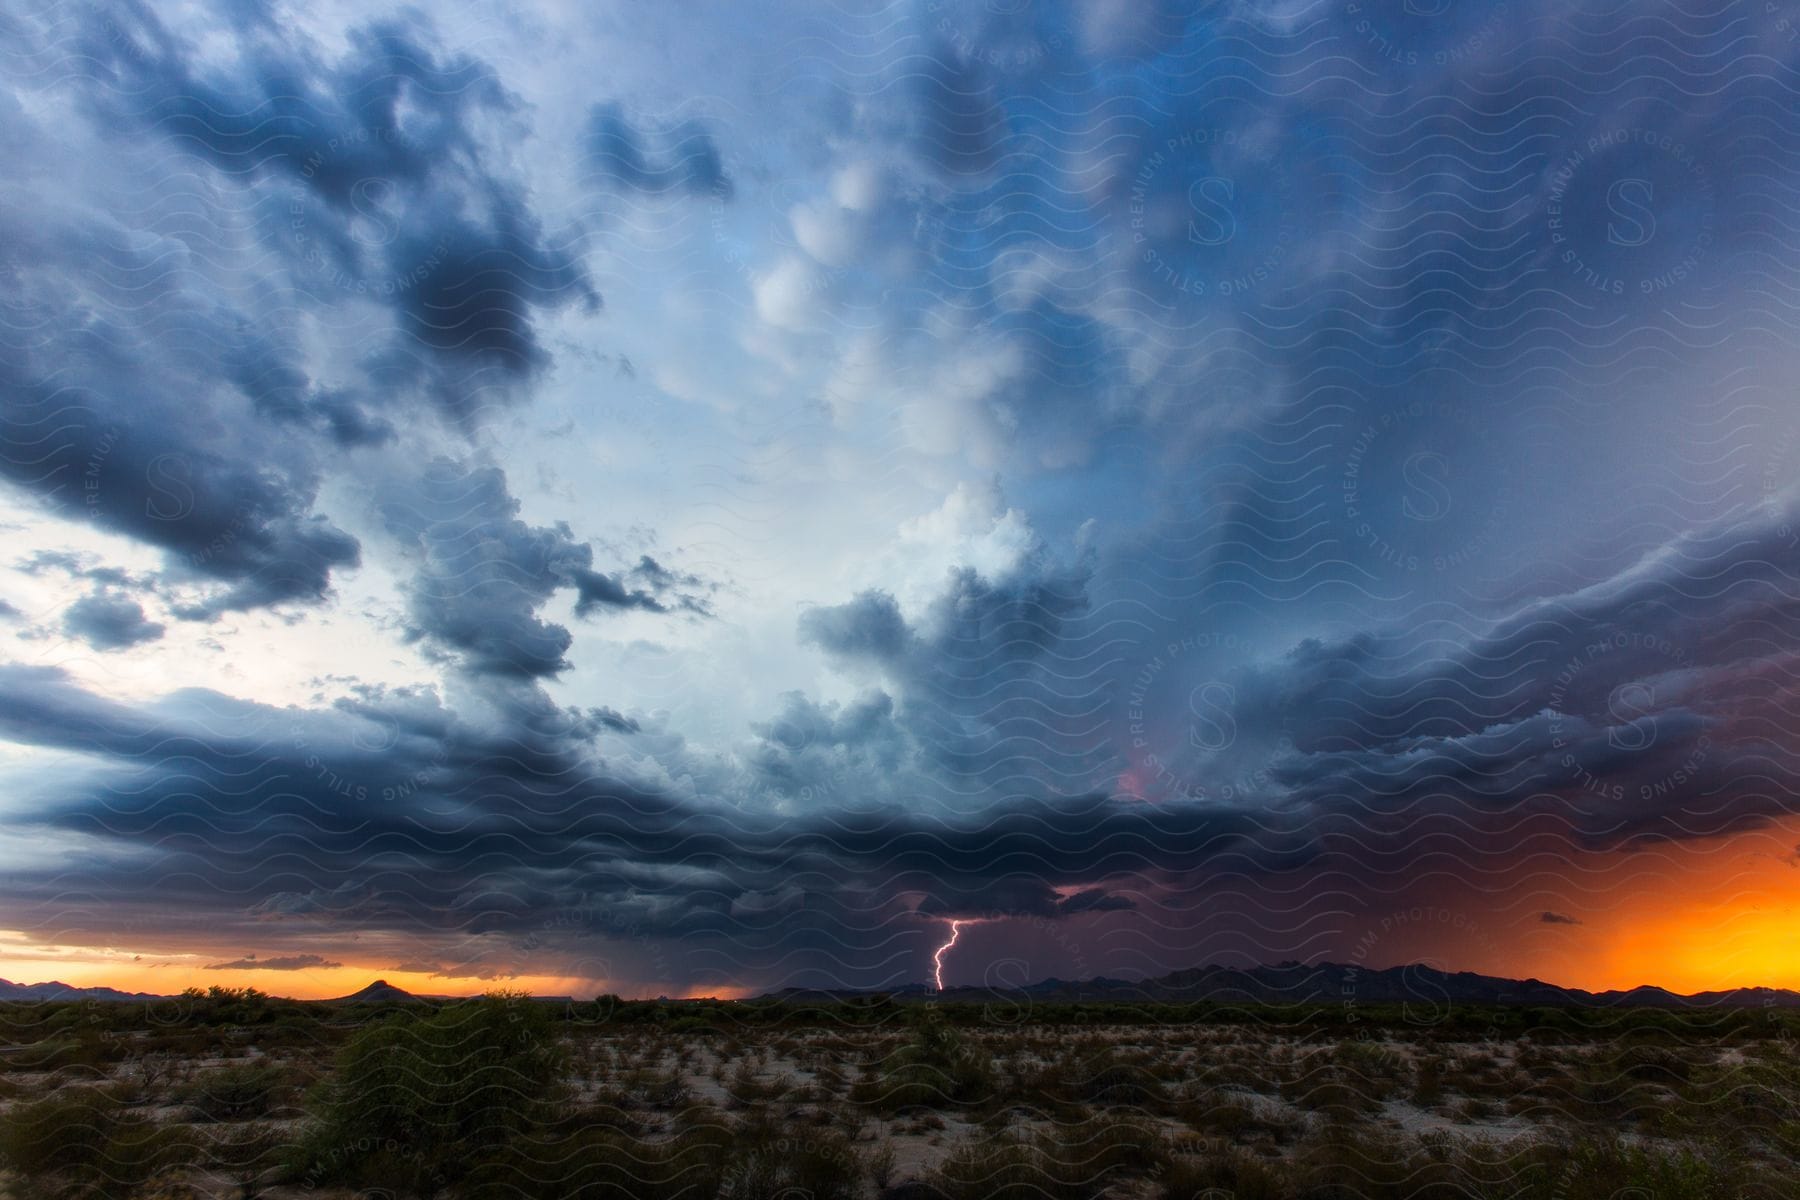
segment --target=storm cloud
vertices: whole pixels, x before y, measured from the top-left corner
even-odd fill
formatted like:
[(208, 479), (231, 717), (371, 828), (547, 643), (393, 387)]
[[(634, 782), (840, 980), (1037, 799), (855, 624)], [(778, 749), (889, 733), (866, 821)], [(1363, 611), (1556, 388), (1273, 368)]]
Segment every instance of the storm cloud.
[(1792, 866), (1799, 435), (1789, 392), (1799, 146), (1785, 130), (1800, 49), (1783, 14), (1639, 4), (1389, 5), (910, 1), (878, 11), (794, 5), (611, 21), (584, 12), (376, 9), (351, 21), (250, 2), (169, 9), (122, 1), (6, 17), (0, 144), (13, 171), (0, 197), (0, 479), (9, 545), (0, 735), (11, 747), (0, 893), (24, 936), (71, 948), (154, 946), (216, 970), (402, 969), (466, 981), (549, 974), (630, 992), (922, 980), (951, 920), (970, 921), (964, 952), (1015, 941), (1038, 977), (1349, 955), (1391, 910), (1491, 912), (1496, 945), (1442, 952), (1501, 955), (1605, 935), (1603, 868), (1652, 878), (1681, 855)]

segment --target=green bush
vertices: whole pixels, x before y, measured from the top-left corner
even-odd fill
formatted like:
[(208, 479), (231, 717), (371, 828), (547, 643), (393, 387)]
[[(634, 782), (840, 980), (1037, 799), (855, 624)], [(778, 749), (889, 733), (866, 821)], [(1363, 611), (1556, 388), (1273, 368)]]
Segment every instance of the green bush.
[(688, 1131), (666, 1140), (650, 1141), (612, 1130), (596, 1128), (565, 1135), (534, 1134), (516, 1139), (473, 1168), (468, 1183), (468, 1195), (476, 1200), (516, 1200), (523, 1195), (539, 1200), (578, 1197), (582, 1200), (700, 1200), (717, 1196), (724, 1146), (705, 1131)]
[(199, 1142), (201, 1158), (207, 1167), (224, 1175), (237, 1186), (236, 1200), (251, 1200), (261, 1194), (261, 1186), (279, 1164), (284, 1147), (279, 1134), (270, 1124), (261, 1122), (245, 1122), (211, 1127), (210, 1135)]
[(1163, 1105), (1168, 1098), (1164, 1083), (1146, 1066), (1126, 1059), (1114, 1046), (1103, 1046), (1050, 1064), (1034, 1078), (1035, 1089), (1046, 1097), (1064, 1102), (1109, 1107), (1145, 1107)]
[(83, 1070), (92, 1075), (101, 1075), (100, 1066), (119, 1061), (124, 1055), (119, 1040), (89, 1027), (24, 1046), (8, 1056), (6, 1063), (9, 1070), (34, 1071)]
[(0, 1118), (0, 1163), (30, 1182), (35, 1196), (79, 1195), (126, 1196), (162, 1171), (189, 1160), (192, 1146), (179, 1129), (160, 1127), (144, 1115), (131, 1112), (110, 1090), (101, 1088), (66, 1088), (38, 1102), (16, 1106)]
[(854, 1200), (867, 1168), (843, 1135), (821, 1130), (753, 1123), (733, 1128), (718, 1123), (696, 1122), (671, 1138), (643, 1139), (608, 1129), (586, 1129), (567, 1135), (536, 1135), (515, 1140), (473, 1171), (466, 1191), (471, 1200), (517, 1200), (522, 1195), (538, 1200), (681, 1200), (781, 1200), (803, 1196), (813, 1200)]
[(297, 1168), (304, 1181), (385, 1187), (431, 1197), (452, 1186), (500, 1147), (537, 1129), (548, 1119), (561, 1062), (547, 1008), (527, 997), (500, 994), (426, 1013), (403, 1010), (357, 1033), (339, 1055), (335, 1072), (313, 1095), (315, 1119), (300, 1148)]
[(855, 1097), (885, 1112), (907, 1107), (975, 1104), (991, 1098), (996, 1093), (996, 1077), (991, 1058), (977, 1047), (970, 1046), (935, 1007), (924, 1006), (911, 1011), (912, 1038), (882, 1061), (874, 1076), (858, 1085)]
[(1158, 1131), (1137, 1121), (1103, 1119), (1060, 1127), (1056, 1132), (1027, 1137), (1009, 1133), (962, 1142), (955, 1148), (934, 1174), (931, 1182), (951, 1200), (1086, 1200), (1101, 1193), (1115, 1177), (1164, 1171), (1168, 1164), (1167, 1146)]
[(1749, 1169), (1748, 1164), (1687, 1149), (1663, 1150), (1616, 1141), (1587, 1141), (1568, 1148), (1554, 1193), (1562, 1200), (1609, 1200), (1621, 1196), (1649, 1196), (1661, 1200), (1715, 1200), (1720, 1197), (1741, 1197), (1753, 1194), (1749, 1189), (1759, 1173)]
[(178, 1089), (176, 1098), (191, 1109), (195, 1119), (207, 1121), (233, 1121), (264, 1117), (269, 1114), (280, 1091), (286, 1085), (287, 1074), (281, 1067), (265, 1064), (243, 1064), (209, 1070), (198, 1075)]
[(1158, 1200), (1214, 1200), (1227, 1196), (1237, 1200), (1286, 1200), (1291, 1193), (1276, 1166), (1227, 1145), (1198, 1158), (1184, 1157), (1173, 1160), (1158, 1175)]

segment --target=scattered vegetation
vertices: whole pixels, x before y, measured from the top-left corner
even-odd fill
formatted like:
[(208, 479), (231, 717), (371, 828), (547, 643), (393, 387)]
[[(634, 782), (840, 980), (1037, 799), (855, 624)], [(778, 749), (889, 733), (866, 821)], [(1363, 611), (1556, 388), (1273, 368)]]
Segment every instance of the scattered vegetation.
[(517, 1200), (756, 1200), (1010, 1200), (1257, 1198), (1264, 1200), (1613, 1200), (1620, 1196), (1800, 1200), (1800, 1013), (1452, 1008), (1426, 1026), (1373, 1006), (1054, 1005), (991, 1021), (986, 1008), (869, 997), (850, 1003), (590, 1002), (557, 1005), (501, 993), (474, 1001), (332, 1006), (281, 1001), (250, 990), (215, 989), (153, 1003), (0, 1005), (0, 1193), (16, 1200)]

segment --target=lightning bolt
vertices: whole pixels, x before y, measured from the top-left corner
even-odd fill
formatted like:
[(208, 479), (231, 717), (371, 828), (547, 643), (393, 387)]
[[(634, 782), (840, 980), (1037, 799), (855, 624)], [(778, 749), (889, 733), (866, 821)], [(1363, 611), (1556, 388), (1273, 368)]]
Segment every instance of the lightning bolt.
[(934, 977), (937, 990), (944, 991), (943, 972), (943, 957), (957, 942), (963, 922), (959, 920), (951, 920), (950, 925), (950, 938), (936, 950), (933, 957), (934, 965)]

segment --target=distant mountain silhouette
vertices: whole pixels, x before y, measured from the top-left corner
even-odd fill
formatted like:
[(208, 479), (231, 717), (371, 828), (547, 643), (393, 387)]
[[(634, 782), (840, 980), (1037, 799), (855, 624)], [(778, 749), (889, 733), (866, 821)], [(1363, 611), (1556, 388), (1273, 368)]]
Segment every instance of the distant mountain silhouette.
[[(1052, 978), (1018, 987), (952, 987), (940, 992), (922, 983), (887, 989), (780, 989), (761, 998), (795, 1001), (828, 1001), (886, 993), (901, 1001), (989, 1001), (1007, 998), (1040, 1002), (1153, 1002), (1405, 1004), (1493, 1004), (1532, 1006), (1800, 1008), (1800, 991), (1762, 987), (1736, 988), (1683, 995), (1650, 985), (1596, 993), (1531, 979), (1520, 980), (1462, 972), (1446, 972), (1420, 963), (1376, 970), (1348, 964), (1291, 962), (1247, 968), (1214, 965), (1180, 970), (1152, 979), (1132, 981), (1103, 978), (1069, 981)], [(108, 1002), (140, 1002), (170, 998), (148, 993), (129, 993), (106, 987), (75, 987), (58, 981), (23, 985), (0, 979), (0, 1002), (93, 1000)], [(354, 993), (316, 1003), (337, 1004), (404, 1004), (453, 998), (412, 994), (381, 979)], [(539, 996), (546, 1003), (571, 1003), (568, 996)]]
[(108, 987), (77, 987), (58, 981), (30, 984), (18, 984), (0, 978), (0, 1001), (49, 1001), (94, 1000), (112, 1002), (144, 1001), (164, 998), (150, 993), (128, 993)]
[(1179, 970), (1153, 979), (1130, 981), (1100, 978), (1070, 982), (1053, 978), (1017, 987), (950, 987), (941, 992), (915, 983), (898, 989), (853, 990), (787, 989), (770, 994), (772, 999), (830, 999), (886, 992), (901, 1001), (931, 999), (953, 1002), (1013, 997), (1041, 1002), (1152, 1002), (1412, 1004), (1493, 1004), (1535, 1006), (1665, 1007), (1800, 1007), (1800, 992), (1762, 987), (1740, 988), (1683, 995), (1652, 986), (1595, 993), (1532, 979), (1520, 980), (1462, 972), (1451, 973), (1420, 964), (1378, 969), (1335, 963), (1285, 963), (1241, 969), (1216, 965)]
[(421, 997), (408, 992), (383, 980), (376, 980), (358, 991), (349, 995), (322, 1001), (319, 1003), (348, 1004), (382, 1004), (423, 1002), (428, 997)]
[[(77, 987), (56, 981), (32, 984), (20, 984), (0, 979), (0, 1002), (13, 1001), (54, 1002), (90, 1000), (106, 1002), (142, 1002), (173, 999), (167, 995), (141, 992), (129, 993), (108, 987)], [(321, 1003), (372, 1003), (381, 1004), (419, 1002), (444, 998), (418, 996), (378, 979), (352, 995), (316, 1002)]]

